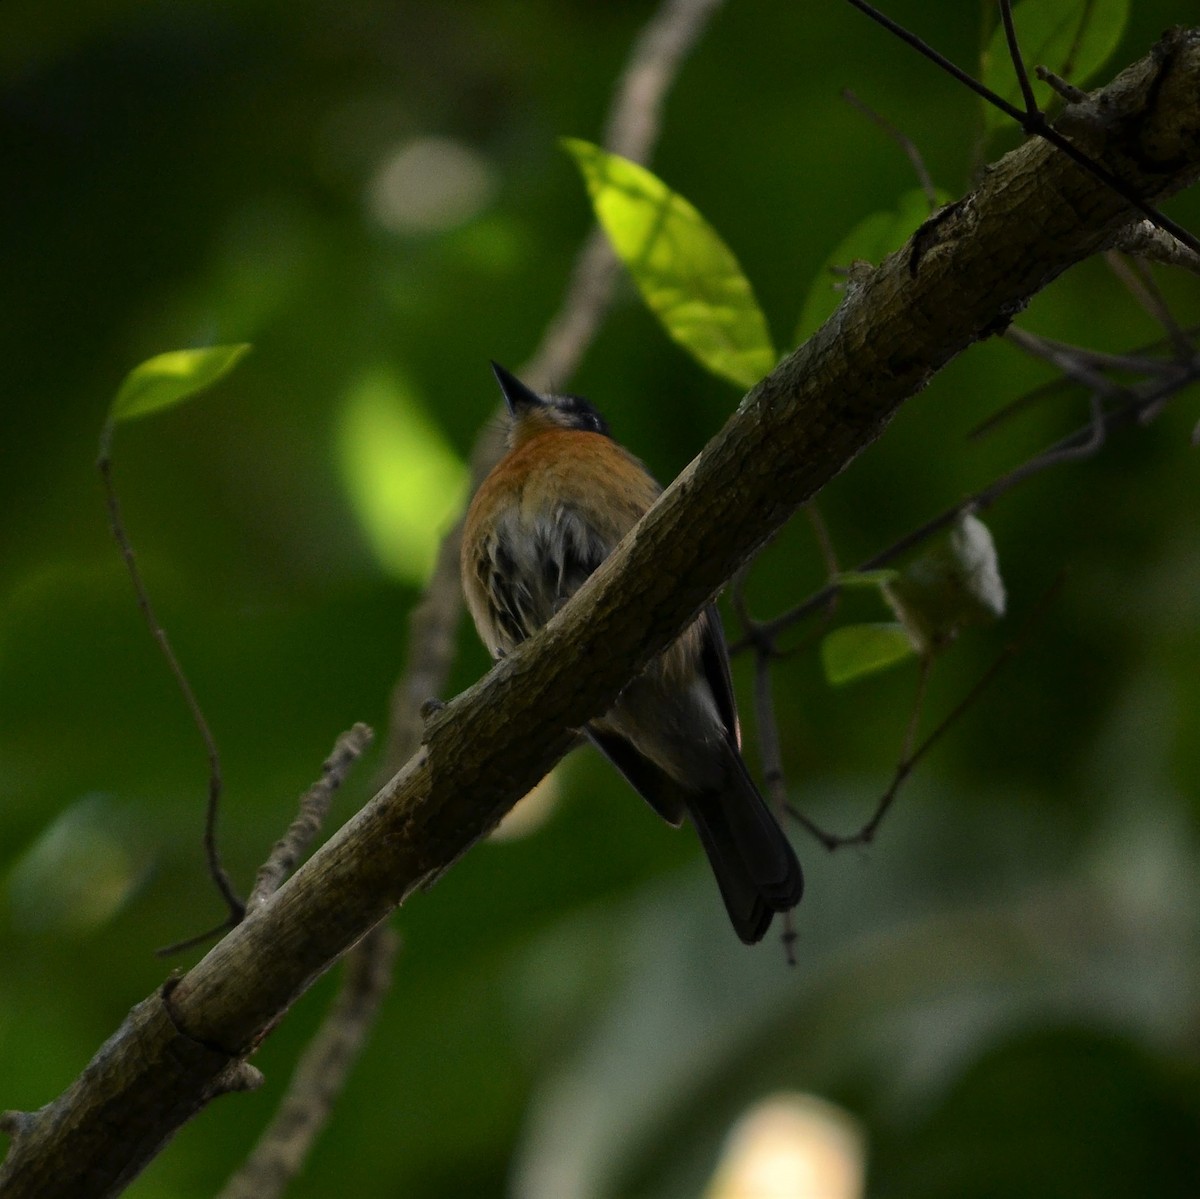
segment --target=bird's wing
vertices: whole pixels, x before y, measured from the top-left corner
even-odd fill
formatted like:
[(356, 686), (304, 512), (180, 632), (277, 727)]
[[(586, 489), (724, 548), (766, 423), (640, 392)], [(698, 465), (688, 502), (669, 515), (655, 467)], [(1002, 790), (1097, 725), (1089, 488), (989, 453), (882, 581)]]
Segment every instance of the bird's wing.
[(634, 788), (666, 822), (676, 827), (682, 824), (686, 811), (689, 793), (657, 765), (637, 751), (631, 743), (615, 733), (588, 726), (584, 731), (590, 742), (609, 760)]
[(709, 605), (702, 613), (699, 622), (701, 626), (701, 666), (713, 695), (730, 743), (739, 751), (741, 744), (740, 724), (737, 713), (728, 654), (722, 623), (715, 603)]

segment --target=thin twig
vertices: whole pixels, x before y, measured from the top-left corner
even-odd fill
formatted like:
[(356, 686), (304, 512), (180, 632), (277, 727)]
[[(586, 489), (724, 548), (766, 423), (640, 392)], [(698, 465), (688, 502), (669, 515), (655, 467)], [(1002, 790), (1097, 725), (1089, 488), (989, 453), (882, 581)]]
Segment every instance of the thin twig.
[(1109, 250), (1104, 255), (1105, 263), (1123, 284), (1135, 300), (1164, 330), (1174, 350), (1176, 359), (1185, 362), (1191, 358), (1196, 348), (1175, 319), (1147, 265), (1136, 256), (1126, 260), (1117, 250)]
[(1168, 232), (1193, 251), (1200, 255), (1200, 240), (1161, 212), (1126, 185), (1123, 181), (1080, 149), (1046, 120), (1041, 112), (1023, 112), (960, 68), (931, 46), (864, 0), (846, 1), (932, 62), (959, 82), (1016, 121), (1027, 134), (1041, 137), (1063, 153), (1083, 169), (1102, 182), (1161, 229)]
[(319, 831), (327, 815), (334, 796), (354, 764), (372, 742), (373, 732), (366, 724), (357, 723), (341, 735), (322, 766), (322, 775), (301, 798), (297, 815), (282, 838), (277, 841), (265, 863), (258, 870), (254, 885), (246, 903), (247, 912), (252, 912), (270, 898), (295, 867)]
[(202, 932), (153, 950), (155, 957), (168, 958), (216, 940), (227, 932), (236, 927), (242, 918), (231, 913), (220, 923)]
[(1083, 382), (1082, 376), (1070, 372), (1080, 364), (1089, 370), (1121, 372), (1133, 375), (1164, 377), (1176, 373), (1179, 364), (1175, 360), (1149, 356), (1152, 351), (1170, 347), (1168, 341), (1163, 339), (1127, 353), (1112, 353), (1066, 343), (1021, 329), (1011, 325), (1005, 333), (1006, 339), (1023, 350), (1049, 362), (1073, 378)]
[(1065, 378), (1084, 386), (1094, 393), (1113, 399), (1126, 399), (1132, 394), (1129, 389), (1111, 381), (1085, 356), (1076, 353), (1072, 348), (1011, 325), (1004, 333), (1006, 339), (1026, 352), (1048, 362), (1061, 372)]
[(1034, 72), (1040, 80), (1045, 83), (1068, 104), (1074, 105), (1083, 103), (1087, 98), (1087, 92), (1070, 83), (1064, 78), (1042, 65), (1037, 65)]
[[(1157, 415), (1165, 402), (1185, 387), (1200, 379), (1200, 354), (1174, 376), (1136, 393), (1134, 398), (1106, 412), (1100, 411), (1093, 396), (1092, 414), (1088, 424), (964, 499), (950, 506), (856, 567), (858, 573), (881, 568), (951, 525), (964, 511), (985, 509), (1026, 480), (1051, 467), (1091, 456), (1103, 445), (1109, 433), (1116, 428), (1141, 421), (1144, 413)], [(768, 621), (757, 622), (758, 636), (772, 641), (780, 634), (830, 603), (842, 588), (836, 581), (818, 590), (797, 606)], [(743, 653), (752, 643), (743, 637), (729, 647), (731, 654)]]
[(1200, 255), (1148, 220), (1142, 220), (1123, 227), (1113, 239), (1113, 248), (1164, 265), (1179, 267), (1200, 276)]
[[(818, 840), (829, 850), (871, 843), (896, 798), (900, 788), (927, 754), (978, 700), (984, 691), (994, 680), (1003, 666), (1021, 649), (1035, 626), (1061, 589), (1066, 573), (1061, 572), (1032, 608), (1013, 638), (1008, 641), (984, 672), (914, 751), (904, 753), (896, 768), (890, 783), (867, 822), (855, 833), (843, 836), (817, 830)], [(922, 705), (932, 660), (928, 655), (922, 661), (916, 698), (905, 736), (905, 745), (911, 745), (919, 712)], [(788, 814), (811, 830), (813, 825), (789, 804)]]
[(1027, 116), (1035, 116), (1041, 115), (1019, 46), (1012, 14), (1011, 0), (999, 0), (1000, 13), (1010, 56), (1020, 87)]
[(991, 664), (902, 765), (903, 773), (899, 770), (890, 790), (894, 792), (908, 775), (974, 704), (1004, 666), (1022, 649), (1030, 634), (1062, 589), (1067, 574), (1062, 570), (1034, 605), (1012, 639), (1006, 643)]
[[(1051, 354), (1063, 354), (1099, 369), (1176, 381), (1177, 389), (1190, 383), (1191, 379), (1183, 376), (1189, 372), (1173, 359), (1152, 358), (1145, 355), (1169, 348), (1169, 342), (1164, 338), (1140, 347), (1127, 354), (1110, 354), (1041, 337), (1023, 339), (1009, 336), (1011, 329), (1006, 332), (1006, 339), (1035, 356), (1049, 358)], [(1038, 400), (1061, 391), (1072, 381), (1061, 376), (1034, 388), (1006, 404), (974, 426), (966, 435), (969, 440), (978, 439)], [(1190, 337), (1200, 333), (1200, 326), (1191, 326), (1184, 331)]]
[[(912, 749), (925, 699), (934, 658), (932, 654), (925, 654), (919, 659), (917, 683), (912, 706), (906, 726), (900, 759), (891, 782), (868, 821), (855, 833), (843, 836), (823, 831), (818, 838), (827, 850), (831, 851), (851, 845), (866, 845), (871, 843), (891, 808), (902, 784), (911, 772), (919, 755), (925, 750), (922, 746), (915, 755)], [(792, 810), (793, 819), (800, 815)]]
[(909, 160), (917, 177), (919, 184), (929, 203), (931, 212), (938, 206), (938, 197), (937, 190), (919, 149), (913, 141), (893, 123), (865, 103), (851, 89), (847, 88), (842, 91), (843, 99), (864, 114), (898, 144)]
[[(204, 846), (209, 873), (228, 909), (228, 919), (219, 926), (218, 932), (233, 926), (244, 916), (245, 907), (222, 863), (217, 842), (217, 825), (223, 786), (220, 757), (213, 734), (188, 678), (153, 607), (125, 526), (112, 475), (111, 446), (114, 426), (109, 422), (103, 431), (97, 465), (101, 478), (110, 527), (128, 571), (139, 608), (154, 640), (158, 646), (176, 683), (203, 742), (208, 764), (208, 796), (205, 821)], [(206, 940), (211, 934), (202, 934), (201, 939)]]

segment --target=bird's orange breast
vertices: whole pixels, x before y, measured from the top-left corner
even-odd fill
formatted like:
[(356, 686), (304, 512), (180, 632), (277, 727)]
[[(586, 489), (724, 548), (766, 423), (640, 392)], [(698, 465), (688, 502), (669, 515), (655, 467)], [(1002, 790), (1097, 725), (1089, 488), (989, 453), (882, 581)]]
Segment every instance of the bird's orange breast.
[(604, 435), (576, 430), (543, 428), (520, 438), (482, 483), (467, 514), (461, 552), (461, 569), (465, 598), (480, 635), (494, 656), (501, 656), (548, 620), (610, 552), (655, 500), (661, 489), (639, 461)]
[(534, 525), (558, 504), (567, 504), (579, 510), (601, 537), (615, 545), (659, 496), (661, 488), (638, 459), (602, 434), (572, 430), (548, 429), (520, 439), (483, 482), (471, 505), (464, 533), (464, 544), (472, 542), (503, 513), (525, 525)]

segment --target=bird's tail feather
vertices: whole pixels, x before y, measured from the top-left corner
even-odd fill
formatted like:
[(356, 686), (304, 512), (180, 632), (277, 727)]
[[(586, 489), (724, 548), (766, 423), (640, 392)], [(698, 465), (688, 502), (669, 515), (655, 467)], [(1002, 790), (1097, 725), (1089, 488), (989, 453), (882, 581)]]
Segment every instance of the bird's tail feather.
[(678, 826), (686, 812), (692, 819), (715, 876), (732, 923), (741, 940), (750, 945), (762, 939), (775, 912), (788, 910), (799, 902), (804, 885), (801, 870), (792, 847), (751, 779), (733, 744), (726, 746), (723, 789), (698, 792), (683, 786), (620, 736), (601, 727), (589, 726), (585, 733), (664, 819)]
[(736, 754), (732, 754), (726, 789), (694, 793), (688, 796), (688, 810), (709, 859), (732, 922), (740, 938), (748, 944), (761, 940), (775, 911), (787, 911), (799, 902), (803, 889), (803, 877), (796, 853)]

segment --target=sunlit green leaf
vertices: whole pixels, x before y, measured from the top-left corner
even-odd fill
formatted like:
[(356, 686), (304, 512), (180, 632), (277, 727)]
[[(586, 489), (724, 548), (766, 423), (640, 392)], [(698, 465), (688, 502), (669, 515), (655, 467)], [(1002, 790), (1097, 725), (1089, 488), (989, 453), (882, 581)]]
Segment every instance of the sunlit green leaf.
[(125, 378), (109, 410), (109, 422), (118, 422), (138, 418), (182, 402), (214, 384), (230, 372), (252, 347), (246, 343), (165, 352), (145, 361), (133, 369)]
[[(1129, 13), (1129, 0), (1025, 0), (1012, 8), (1021, 54), (1039, 106), (1044, 109), (1052, 99), (1051, 88), (1035, 77), (1035, 67), (1041, 65), (1078, 86), (1092, 77), (1113, 53), (1122, 35)], [(1019, 108), (1024, 108), (1019, 82), (1011, 59), (1002, 23), (998, 19), (981, 57), (981, 82)], [(993, 130), (1006, 124), (1012, 119), (982, 99), (986, 129)]]
[(1006, 597), (993, 539), (987, 527), (975, 515), (963, 513), (949, 535), (926, 550), (895, 579), (884, 586), (884, 596), (922, 653), (951, 640), (964, 626), (990, 623), (1005, 614)]
[(466, 466), (449, 446), (408, 384), (382, 366), (366, 374), (348, 393), (340, 416), (339, 457), (343, 480), (364, 533), (380, 565), (391, 575), (418, 584), (428, 578), (441, 538), (464, 502), (468, 478)]
[(821, 640), (820, 655), (826, 680), (833, 685), (840, 685), (885, 669), (913, 655), (915, 650), (909, 635), (901, 623), (888, 622), (847, 625), (834, 630)]
[[(889, 254), (903, 246), (908, 239), (931, 215), (930, 199), (919, 189), (902, 194), (895, 210), (872, 213), (857, 224), (826, 258), (809, 289), (795, 333), (795, 344), (800, 344), (821, 326), (840, 304), (847, 272), (854, 262), (864, 261), (876, 266)], [(946, 203), (949, 196), (938, 190), (937, 205)]]
[(631, 272), (646, 301), (671, 336), (710, 371), (747, 389), (770, 371), (778, 360), (766, 322), (753, 291), (733, 254), (696, 208), (645, 168), (580, 139), (562, 139), (583, 174), (597, 216), (615, 251)]

